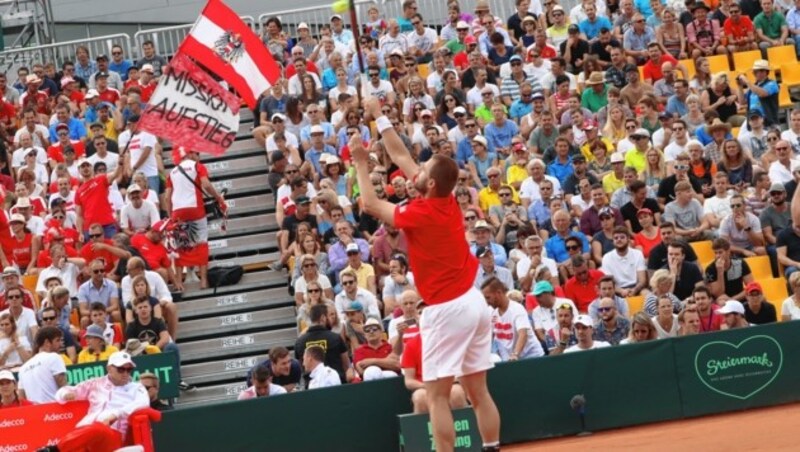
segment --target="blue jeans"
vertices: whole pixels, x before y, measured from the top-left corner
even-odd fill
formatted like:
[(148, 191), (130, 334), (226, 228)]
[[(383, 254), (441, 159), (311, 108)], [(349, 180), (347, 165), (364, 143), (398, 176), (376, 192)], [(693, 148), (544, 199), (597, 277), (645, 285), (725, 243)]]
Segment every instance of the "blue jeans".
[(149, 188), (157, 193), (159, 193), (160, 185), (160, 177), (158, 176), (151, 176), (147, 178)]

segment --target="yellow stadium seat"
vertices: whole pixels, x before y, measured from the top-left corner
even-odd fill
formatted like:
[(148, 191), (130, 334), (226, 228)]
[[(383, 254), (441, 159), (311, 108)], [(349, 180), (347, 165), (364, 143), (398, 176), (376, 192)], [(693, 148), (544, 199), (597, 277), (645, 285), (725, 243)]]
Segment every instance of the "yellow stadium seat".
[(783, 46), (771, 47), (767, 49), (767, 60), (769, 61), (771, 70), (780, 70), (781, 65), (793, 62), (797, 62), (795, 46), (793, 45), (785, 45)]
[(761, 51), (757, 50), (751, 50), (753, 51), (734, 52), (733, 55), (734, 69), (738, 72), (751, 72), (753, 64), (756, 60), (762, 59)]
[(748, 257), (744, 259), (748, 265), (755, 280), (760, 282), (760, 281), (773, 278), (771, 263), (768, 256), (756, 256), (752, 257)]
[(734, 138), (738, 138), (738, 134), (739, 134), (741, 128), (739, 127), (733, 127), (731, 131), (731, 133)]
[(779, 89), (779, 107), (783, 109), (792, 107), (795, 105), (791, 99), (788, 86), (785, 84), (780, 84)]
[[(684, 59), (686, 60), (679, 60), (679, 63), (683, 65), (687, 70), (689, 79), (692, 79), (696, 73), (696, 70), (695, 65), (693, 60), (689, 59)], [(682, 73), (678, 70), (678, 74), (681, 78), (682, 77)]]
[(782, 302), (788, 297), (787, 283), (786, 279), (781, 277), (782, 278), (771, 278), (757, 281), (761, 284), (763, 290), (764, 298), (775, 306), (777, 310), (780, 310)]
[(715, 259), (714, 253), (712, 249), (712, 242), (709, 240), (705, 241), (695, 242), (690, 243), (698, 258), (698, 262), (703, 270)]
[(34, 302), (34, 306), (37, 312), (40, 306), (38, 293), (37, 295), (36, 291), (36, 287), (38, 280), (38, 275), (22, 275), (22, 281), (23, 287), (28, 290), (33, 294)]
[(782, 64), (780, 69), (781, 77), (781, 84), (788, 87), (800, 85), (800, 63), (796, 62)]
[(645, 297), (641, 295), (637, 296), (632, 296), (626, 298), (629, 308), (629, 312), (631, 316), (635, 314), (644, 310), (644, 305)]
[(728, 59), (727, 55), (713, 55), (715, 56), (706, 57), (709, 63), (710, 72), (712, 75), (721, 72), (727, 72), (731, 70)]
[(639, 73), (640, 77), (640, 80), (644, 81), (645, 79), (645, 75), (643, 66), (638, 66)]
[(429, 66), (426, 64), (418, 64), (417, 67), (418, 73), (421, 78), (426, 79), (427, 79), (428, 76), (430, 71)]

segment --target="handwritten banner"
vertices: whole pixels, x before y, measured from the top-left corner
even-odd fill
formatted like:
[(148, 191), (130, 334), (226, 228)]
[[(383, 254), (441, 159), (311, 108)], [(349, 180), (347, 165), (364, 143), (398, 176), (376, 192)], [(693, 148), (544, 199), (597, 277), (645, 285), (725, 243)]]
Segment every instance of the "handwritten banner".
[(139, 121), (139, 128), (160, 137), (170, 140), (173, 146), (182, 146), (190, 150), (218, 155), (222, 154), (234, 142), (239, 126), (239, 110), (240, 100), (233, 94), (226, 90), (208, 74), (187, 57), (178, 53), (165, 69), (156, 89)]

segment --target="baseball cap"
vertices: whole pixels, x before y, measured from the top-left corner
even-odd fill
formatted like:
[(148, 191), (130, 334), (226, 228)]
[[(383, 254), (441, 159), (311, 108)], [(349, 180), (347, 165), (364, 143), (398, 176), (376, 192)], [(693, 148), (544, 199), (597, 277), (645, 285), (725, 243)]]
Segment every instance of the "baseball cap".
[(535, 284), (533, 291), (533, 295), (536, 296), (540, 295), (544, 293), (551, 293), (555, 291), (552, 285), (549, 281), (540, 281)]
[(570, 34), (579, 33), (580, 31), (579, 27), (577, 25), (573, 24), (570, 24), (568, 28), (568, 33)]
[(641, 128), (639, 128), (635, 130), (636, 131), (629, 136), (634, 137), (645, 137), (650, 138), (651, 134), (650, 133), (647, 129)]
[(0, 380), (5, 380), (16, 381), (14, 375), (11, 371), (7, 370), (4, 370), (0, 371)]
[(577, 316), (574, 322), (575, 325), (580, 324), (587, 327), (592, 327), (595, 325), (594, 324), (591, 317), (590, 316), (585, 314), (582, 314)]
[(87, 159), (81, 159), (78, 164), (78, 167), (80, 167), (84, 165), (92, 165), (92, 162)]
[(93, 337), (105, 340), (104, 336), (103, 335), (103, 328), (98, 325), (92, 324), (93, 325), (89, 325), (86, 329), (85, 337)]
[(597, 215), (600, 217), (605, 217), (603, 216), (610, 217), (614, 217), (614, 213), (612, 209), (611, 208), (606, 206), (606, 207), (601, 208)]
[(8, 276), (12, 276), (13, 275), (20, 276), (20, 271), (14, 266), (8, 266), (3, 269), (2, 277)]
[(95, 75), (95, 79), (102, 78), (107, 78), (109, 77), (109, 73), (107, 72), (99, 72)]
[(25, 217), (21, 214), (18, 213), (14, 214), (10, 217), (9, 223), (17, 222), (26, 223)]
[(745, 288), (745, 293), (748, 294), (752, 292), (756, 291), (760, 293), (764, 293), (763, 292), (762, 286), (758, 282), (754, 281), (752, 282), (747, 284)]
[(344, 310), (346, 312), (359, 312), (364, 310), (363, 306), (360, 301), (355, 300), (357, 301), (352, 301), (348, 304)]
[(514, 54), (516, 55), (511, 56), (509, 60), (509, 62), (514, 61), (522, 61), (522, 58), (518, 55)]
[(124, 351), (119, 351), (111, 354), (108, 360), (108, 365), (115, 367), (121, 367), (126, 365), (130, 365), (136, 368), (136, 364), (133, 362), (130, 354)]
[(478, 246), (476, 250), (476, 254), (475, 252), (476, 257), (481, 258), (487, 255), (492, 253), (491, 247), (489, 246)]
[(85, 97), (85, 99), (89, 99), (94, 98), (99, 96), (99, 92), (95, 89), (89, 89), (86, 94)]
[(551, 12), (559, 11), (564, 12), (564, 8), (560, 5), (554, 5), (551, 10)]
[(648, 208), (642, 208), (637, 211), (637, 217), (642, 215), (644, 214), (651, 215), (652, 217), (653, 213), (652, 210)]
[(324, 130), (321, 125), (312, 125), (310, 129), (310, 134), (323, 133), (324, 135)]
[(488, 146), (488, 142), (485, 137), (484, 137), (481, 135), (477, 135), (471, 139), (473, 140), (471, 141), (480, 143), (485, 147), (487, 147)]
[(469, 24), (462, 20), (459, 20), (457, 23), (456, 28), (457, 30), (462, 29), (469, 29)]
[(68, 125), (63, 123), (60, 123), (56, 125), (55, 129), (56, 131), (65, 130), (69, 131), (69, 127)]
[(16, 204), (15, 204), (17, 208), (30, 208), (31, 206), (30, 199), (27, 197), (20, 197), (22, 198), (18, 198)]
[[(100, 54), (96, 57), (96, 61), (103, 60), (109, 61), (108, 60), (108, 56), (105, 54)], [(107, 77), (107, 75), (109, 74), (105, 73)]]
[(154, 72), (154, 67), (150, 64), (145, 64), (141, 67), (140, 71), (143, 72), (155, 73)]
[(142, 191), (141, 187), (137, 184), (132, 184), (128, 187), (127, 192), (129, 194)]
[(779, 182), (774, 182), (770, 187), (769, 193), (770, 192), (785, 192), (786, 190), (783, 184)]
[(458, 106), (453, 110), (454, 114), (466, 114), (467, 112), (467, 110), (462, 106)]
[(360, 253), (360, 251), (359, 246), (355, 243), (349, 243), (346, 247), (346, 252), (347, 254), (354, 253)]
[(342, 20), (342, 16), (339, 14), (335, 14), (330, 17), (330, 21), (337, 20)]
[(531, 100), (543, 99), (545, 98), (544, 94), (540, 91), (536, 91), (538, 92), (534, 92), (531, 97), (533, 99)]
[(297, 205), (306, 204), (310, 204), (311, 202), (311, 200), (306, 196), (300, 196), (296, 199), (295, 200), (295, 204)]
[(622, 153), (618, 152), (614, 152), (611, 156), (610, 160), (612, 164), (617, 163), (624, 163), (625, 159)]
[(285, 122), (286, 116), (280, 113), (276, 113), (272, 115), (271, 120), (271, 121), (275, 121), (276, 118), (281, 120)]
[(464, 40), (464, 44), (466, 45), (473, 44), (477, 44), (477, 41), (474, 35), (468, 35)]
[(157, 232), (162, 232), (166, 229), (168, 222), (168, 220), (164, 219), (158, 221), (152, 225), (151, 229)]
[(725, 315), (726, 314), (736, 313), (744, 316), (745, 312), (744, 307), (742, 303), (736, 300), (729, 300), (725, 302), (724, 306), (717, 311), (717, 313)]
[(424, 109), (420, 114), (420, 117), (429, 116), (433, 116), (432, 112), (429, 110), (428, 109)]
[(376, 319), (371, 317), (365, 322), (364, 327), (371, 326), (377, 326), (381, 328), (382, 330), (382, 325), (380, 321)]
[(303, 22), (301, 22), (297, 27), (298, 30), (303, 29), (309, 29), (309, 27), (307, 23)]
[(61, 81), (60, 82), (62, 88), (63, 88), (70, 83), (74, 82), (75, 80), (71, 77), (67, 77), (69, 76), (65, 77), (62, 77)]
[(474, 228), (475, 230), (482, 229), (486, 229), (491, 230), (491, 226), (484, 220), (479, 220), (475, 222)]

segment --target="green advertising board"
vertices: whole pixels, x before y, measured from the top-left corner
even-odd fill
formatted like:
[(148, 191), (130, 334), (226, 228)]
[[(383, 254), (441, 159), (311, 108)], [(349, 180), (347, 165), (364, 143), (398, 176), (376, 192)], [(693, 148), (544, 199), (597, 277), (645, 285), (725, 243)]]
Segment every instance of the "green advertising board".
[(788, 322), (765, 327), (761, 326), (728, 331), (723, 335), (708, 335), (688, 337), (673, 342), (684, 416), (697, 416), (721, 411), (736, 410), (785, 403), (800, 400), (800, 391), (795, 390), (800, 372), (800, 323)]
[[(154, 374), (160, 379), (159, 398), (165, 399), (179, 397), (179, 363), (175, 352), (146, 355), (142, 355), (132, 358), (137, 367), (132, 376), (133, 381), (138, 381), (140, 373), (149, 372)], [(90, 379), (106, 375), (106, 360), (100, 362), (67, 366), (67, 379), (69, 385), (74, 385)]]
[[(432, 427), (428, 414), (410, 414), (398, 416), (401, 449), (406, 452), (426, 452), (435, 450)], [(474, 412), (470, 407), (453, 411), (454, 427), (456, 435), (455, 450), (463, 452), (478, 452), (482, 450), (482, 441), (477, 427), (477, 423)]]

